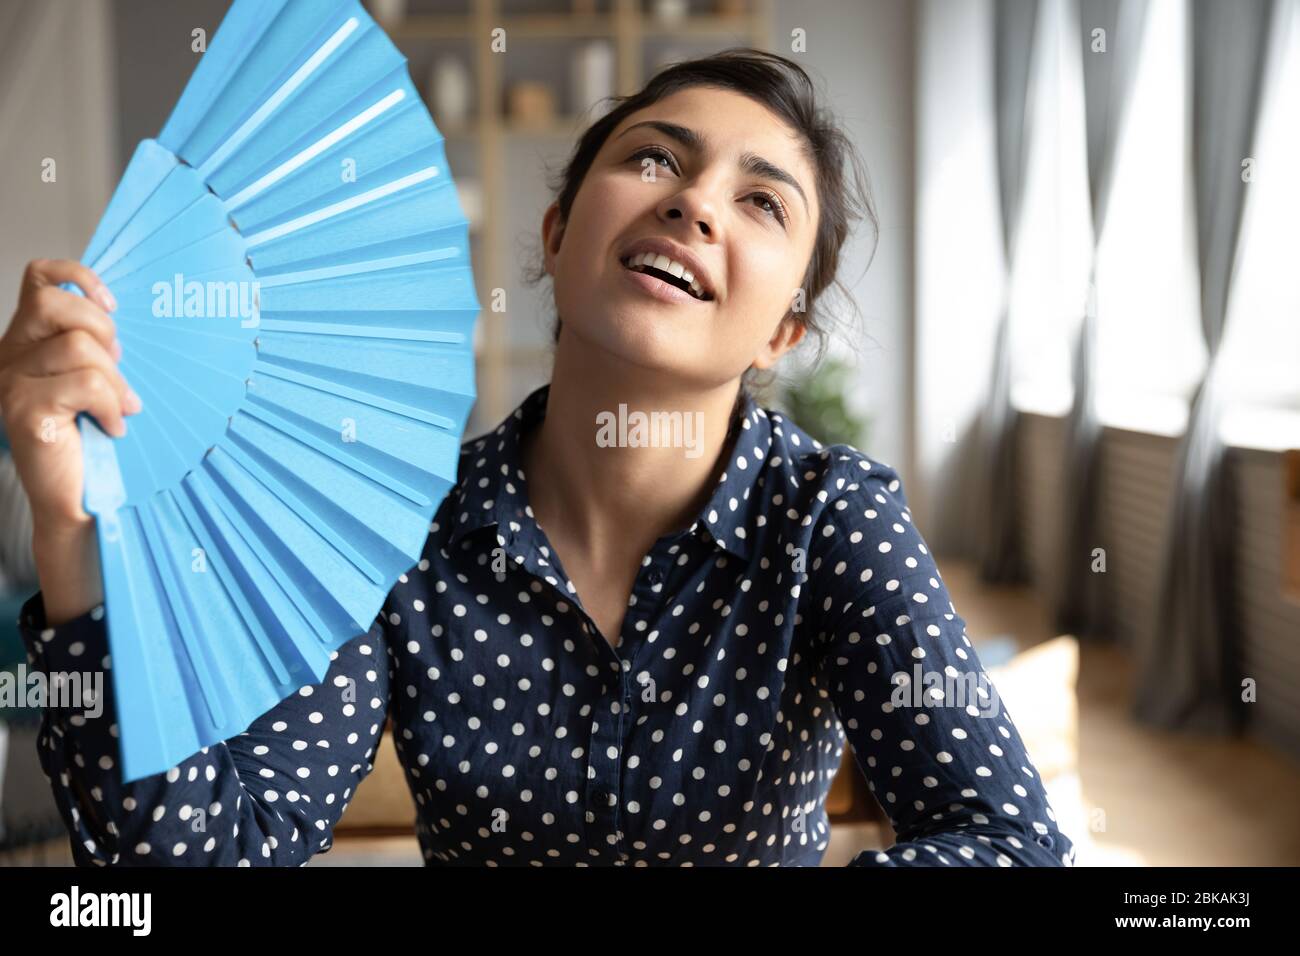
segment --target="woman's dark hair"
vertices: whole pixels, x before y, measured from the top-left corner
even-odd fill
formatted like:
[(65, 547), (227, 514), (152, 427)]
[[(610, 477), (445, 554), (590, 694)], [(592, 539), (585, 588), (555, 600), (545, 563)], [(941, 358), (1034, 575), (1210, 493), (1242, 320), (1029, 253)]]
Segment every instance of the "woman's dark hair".
[[(564, 169), (550, 184), (563, 221), (567, 223), (574, 200), (590, 166), (611, 132), (628, 116), (680, 90), (700, 85), (735, 91), (761, 103), (801, 136), (804, 153), (814, 170), (821, 215), (814, 246), (801, 288), (805, 290), (806, 311), (794, 314), (817, 344), (817, 361), (825, 353), (828, 326), (816, 304), (824, 290), (834, 284), (850, 302), (854, 301), (837, 277), (839, 254), (854, 222), (866, 217), (872, 229), (872, 259), (878, 239), (878, 223), (865, 165), (833, 116), (817, 105), (812, 81), (801, 66), (783, 56), (751, 48), (731, 48), (709, 56), (671, 64), (656, 74), (641, 91), (629, 96), (607, 98), (616, 105), (584, 131)], [(527, 282), (535, 284), (547, 276), (541, 257), (526, 273)], [(554, 337), (558, 342), (562, 320), (557, 316)], [(846, 171), (852, 171), (853, 180), (846, 179)]]

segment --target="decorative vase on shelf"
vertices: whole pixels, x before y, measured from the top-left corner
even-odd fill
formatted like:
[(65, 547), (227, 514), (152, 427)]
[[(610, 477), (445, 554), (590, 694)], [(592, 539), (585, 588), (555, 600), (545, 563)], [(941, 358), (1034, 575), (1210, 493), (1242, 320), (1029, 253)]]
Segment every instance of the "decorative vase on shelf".
[(508, 114), (513, 123), (523, 127), (536, 128), (544, 127), (555, 120), (555, 97), (553, 91), (543, 83), (532, 81), (519, 81), (511, 85), (508, 90)]
[(614, 49), (608, 41), (595, 40), (582, 45), (572, 61), (571, 85), (573, 100), (572, 107), (574, 115), (583, 115), (590, 109), (590, 120), (594, 122), (608, 111), (610, 104), (606, 101), (614, 92)]
[(688, 0), (655, 0), (653, 10), (655, 18), (664, 24), (677, 24), (686, 18), (689, 11)]
[(444, 56), (435, 61), (430, 74), (429, 102), (438, 125), (452, 127), (465, 124), (468, 120), (471, 94), (469, 73), (462, 61), (455, 56)]

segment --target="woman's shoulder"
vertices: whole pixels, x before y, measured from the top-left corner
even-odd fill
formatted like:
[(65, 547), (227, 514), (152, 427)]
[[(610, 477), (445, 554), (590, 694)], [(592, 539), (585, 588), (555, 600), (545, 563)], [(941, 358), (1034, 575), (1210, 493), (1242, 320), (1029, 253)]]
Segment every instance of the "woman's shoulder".
[(782, 486), (794, 490), (799, 498), (820, 502), (832, 511), (844, 511), (860, 501), (863, 511), (872, 503), (907, 509), (906, 496), (900, 476), (892, 465), (849, 443), (824, 444), (780, 410), (764, 408), (758, 410), (767, 419), (771, 439), (768, 466), (784, 472)]

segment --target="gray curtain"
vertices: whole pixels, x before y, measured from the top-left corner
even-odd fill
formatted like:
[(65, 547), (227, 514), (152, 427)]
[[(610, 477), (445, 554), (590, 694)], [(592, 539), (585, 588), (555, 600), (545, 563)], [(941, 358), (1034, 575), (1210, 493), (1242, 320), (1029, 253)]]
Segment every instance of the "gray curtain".
[(985, 581), (1010, 584), (1026, 579), (1017, 529), (1014, 456), (1016, 415), (1010, 397), (1012, 375), (1009, 296), (1022, 209), (1028, 140), (1029, 80), (1040, 0), (996, 0), (994, 31), (995, 106), (1002, 233), (1006, 267), (997, 331), (990, 395), (980, 422), (983, 487), (977, 517), (981, 572)]
[(1251, 153), (1274, 4), (1269, 0), (1196, 0), (1191, 9), (1193, 144), (1192, 152), (1200, 277), (1200, 319), (1209, 358), (1208, 370), (1193, 399), (1187, 429), (1180, 443), (1162, 574), (1159, 620), (1152, 645), (1141, 650), (1134, 708), (1137, 717), (1162, 727), (1211, 731), (1239, 730), (1243, 723), (1233, 577), (1235, 493), (1218, 433), (1220, 407), (1216, 357), (1223, 338), (1246, 190), (1241, 164)]
[(1066, 423), (1066, 445), (1063, 490), (1065, 515), (1061, 557), (1062, 587), (1056, 611), (1057, 627), (1080, 636), (1105, 636), (1112, 630), (1102, 601), (1101, 574), (1093, 571), (1093, 549), (1103, 546), (1097, 504), (1097, 485), (1101, 428), (1095, 408), (1096, 324), (1095, 266), (1097, 248), (1103, 234), (1113, 178), (1116, 145), (1126, 107), (1130, 99), (1148, 8), (1147, 0), (1078, 0), (1084, 83), (1088, 171), (1094, 243), (1086, 299), (1073, 354), (1074, 401)]

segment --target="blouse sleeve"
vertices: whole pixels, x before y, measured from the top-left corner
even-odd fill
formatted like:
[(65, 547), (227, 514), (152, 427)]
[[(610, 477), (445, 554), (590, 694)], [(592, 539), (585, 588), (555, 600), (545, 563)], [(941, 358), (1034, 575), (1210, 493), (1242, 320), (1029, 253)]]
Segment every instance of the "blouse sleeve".
[(849, 863), (854, 866), (1074, 866), (1074, 846), (1059, 827), (1044, 788), (1012, 720), (977, 657), (923, 537), (913, 525), (901, 483), (889, 467), (875, 463), (857, 488), (827, 506), (815, 535), (826, 544), (818, 566), (811, 568), (824, 611), (816, 656), (817, 679), (832, 702), (868, 784), (894, 828), (897, 842), (887, 851), (864, 850)]
[(19, 624), (31, 668), (48, 674), (103, 670), (99, 702), (83, 695), (82, 707), (45, 706), (37, 739), (38, 756), (69, 834), (75, 863), (82, 866), (287, 866), (304, 864), (312, 854), (330, 849), (333, 829), (362, 779), (373, 769), (372, 761), (388, 712), (390, 675), (383, 613), (367, 632), (331, 653), (331, 663), (322, 683), (304, 686), (254, 721), (245, 732), (201, 750), (169, 770), (124, 785), (119, 770), (118, 730), (103, 605), (54, 628), (45, 627), (42, 595), (38, 592), (21, 608)]

